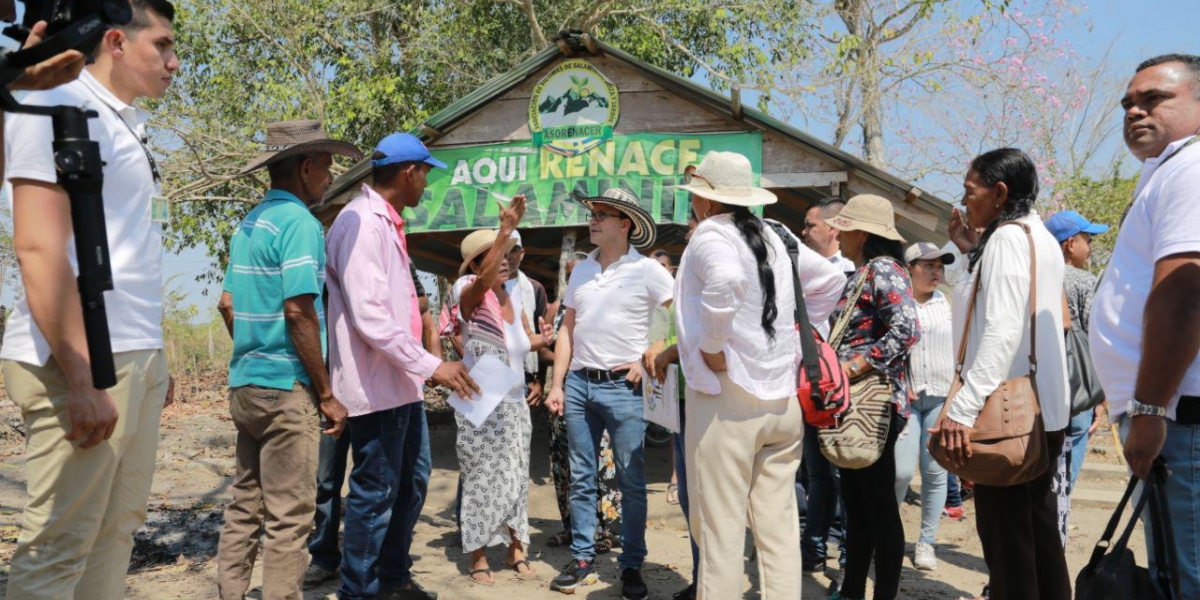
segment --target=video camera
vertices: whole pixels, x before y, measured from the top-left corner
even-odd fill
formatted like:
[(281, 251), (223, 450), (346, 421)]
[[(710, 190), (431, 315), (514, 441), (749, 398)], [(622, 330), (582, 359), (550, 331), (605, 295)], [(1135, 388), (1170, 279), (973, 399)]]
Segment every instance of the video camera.
[[(77, 279), (81, 301), (94, 388), (109, 389), (117, 383), (103, 293), (113, 287), (102, 194), (103, 176), (99, 144), (89, 138), (88, 119), (100, 116), (87, 106), (38, 106), (21, 104), (11, 93), (8, 86), (24, 75), (25, 69), (72, 48), (90, 56), (108, 29), (126, 24), (133, 18), (128, 0), (24, 0), (26, 9), (21, 23), (8, 26), (0, 33), (23, 43), (37, 22), (46, 21), (48, 26), (44, 39), (36, 45), (0, 55), (0, 110), (51, 117), (54, 135), (53, 147), (58, 183), (69, 196), (79, 275)], [(0, 14), (6, 20), (16, 19), (11, 0), (0, 0), (6, 14)]]

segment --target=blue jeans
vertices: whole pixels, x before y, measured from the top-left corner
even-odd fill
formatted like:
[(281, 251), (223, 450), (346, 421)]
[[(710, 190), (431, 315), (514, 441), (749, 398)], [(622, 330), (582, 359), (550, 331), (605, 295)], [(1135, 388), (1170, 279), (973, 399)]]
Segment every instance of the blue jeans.
[(691, 583), (695, 584), (698, 577), (699, 550), (694, 537), (691, 533), (690, 526), (689, 499), (687, 485), (685, 444), (686, 416), (685, 403), (681, 398), (680, 405), (680, 431), (672, 437), (674, 456), (674, 470), (676, 475), (678, 492), (677, 492), (679, 504), (689, 528), (689, 538), (692, 560), (692, 574)]
[(947, 473), (947, 493), (946, 508), (962, 507), (962, 496), (958, 478), (952, 473)]
[(598, 455), (601, 435), (605, 429), (609, 432), (619, 487), (622, 493), (622, 552), (618, 561), (622, 568), (640, 569), (647, 553), (645, 538), (647, 503), (643, 445), (646, 426), (641, 391), (632, 387), (624, 377), (591, 381), (579, 370), (567, 374), (565, 390), (565, 414), (569, 448), (570, 482), (569, 500), (572, 526), (571, 552), (574, 559), (592, 561), (595, 557), (594, 536), (598, 521), (596, 516)]
[[(1167, 437), (1160, 455), (1165, 459), (1170, 475), (1167, 480), (1167, 500), (1171, 526), (1175, 540), (1177, 561), (1174, 567), (1179, 575), (1181, 598), (1200, 598), (1200, 425), (1181, 425), (1167, 419)], [(1145, 526), (1146, 545), (1151, 569), (1155, 569), (1152, 532), (1146, 517)], [(1120, 431), (1123, 440), (1127, 437), (1129, 429), (1129, 418), (1121, 418)]]
[(801, 537), (802, 562), (806, 565), (820, 564), (825, 562), (827, 552), (826, 545), (831, 534), (839, 538), (839, 564), (844, 568), (847, 556), (844, 530), (840, 530), (833, 525), (835, 517), (841, 514), (843, 529), (846, 522), (846, 513), (840, 492), (840, 473), (821, 452), (818, 445), (816, 428), (805, 422), (802, 453), (807, 475), (807, 505), (805, 521)]
[(428, 455), (428, 440), (422, 402), (350, 418), (348, 429), (354, 465), (350, 475), (350, 494), (346, 501), (341, 587), (337, 593), (342, 600), (375, 599), (381, 588), (390, 589), (406, 586), (411, 580), (411, 560), (408, 553), (412, 542), (412, 529), (419, 515), (414, 509), (422, 505), (428, 480), (428, 458), (422, 468), (422, 449)]
[(312, 564), (329, 571), (335, 571), (340, 567), (341, 553), (338, 543), (338, 535), (341, 518), (341, 491), (344, 481), (351, 436), (347, 433), (337, 437), (321, 434), (318, 458), (316, 509), (313, 534), (308, 547), (312, 560)]
[(926, 430), (933, 427), (943, 406), (945, 398), (940, 396), (930, 396), (923, 394), (910, 406), (910, 413), (905, 427), (897, 441), (895, 450), (896, 470), (896, 491), (897, 503), (901, 505), (919, 461), (921, 472), (921, 527), (919, 541), (930, 544), (934, 543), (941, 514), (946, 503), (947, 489), (947, 471), (934, 460), (927, 448), (927, 443), (930, 435)]
[(1073, 491), (1080, 471), (1086, 455), (1089, 438), (1088, 431), (1093, 421), (1094, 409), (1090, 409), (1070, 418), (1066, 434), (1071, 443), (1068, 457), (1069, 475), (1069, 491)]

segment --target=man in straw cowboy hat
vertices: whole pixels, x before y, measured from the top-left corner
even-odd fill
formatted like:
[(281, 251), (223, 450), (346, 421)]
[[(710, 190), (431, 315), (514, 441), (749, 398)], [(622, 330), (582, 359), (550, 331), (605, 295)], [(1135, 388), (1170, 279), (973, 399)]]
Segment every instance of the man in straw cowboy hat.
[[(218, 587), (221, 600), (241, 600), (249, 587), (261, 527), (267, 530), (263, 546), (263, 599), (300, 599), (301, 581), (307, 565), (305, 543), (311, 528), (315, 509), (318, 436), (321, 431), (337, 437), (345, 426), (346, 410), (335, 395), (325, 368), (325, 333), (322, 294), (325, 276), (325, 252), (321, 225), (308, 208), (320, 200), (331, 183), (332, 154), (359, 158), (362, 154), (351, 144), (328, 138), (317, 121), (305, 120), (268, 124), (264, 149), (237, 174), (241, 177), (266, 167), (271, 184), (262, 201), (245, 217), (230, 243), (230, 258), (219, 308), (235, 344), (229, 368), (230, 412), (237, 430), (236, 468), (218, 548)], [(322, 428), (318, 412), (328, 420)]]
[(70, 197), (57, 181), (51, 119), (41, 115), (9, 114), (5, 123), (7, 176), (12, 184), (13, 247), (19, 260), (24, 294), (9, 316), (1, 355), (7, 393), (22, 413), (28, 433), (25, 456), (27, 502), (23, 508), (21, 531), (8, 573), (8, 599), (85, 597), (100, 600), (123, 599), (134, 531), (143, 523), (152, 482), (161, 410), (172, 396), (162, 332), (162, 220), (154, 218), (169, 213), (154, 158), (146, 144), (145, 126), (150, 114), (134, 106), (139, 98), (161, 98), (180, 64), (174, 50), (173, 6), (165, 0), (133, 0), (131, 23), (105, 31), (89, 64), (74, 82), (25, 96), (26, 105), (89, 105), (98, 115), (88, 122), (103, 161), (104, 218), (114, 288), (104, 294), (117, 383), (106, 391), (94, 388), (76, 281)]
[(552, 589), (572, 594), (578, 586), (595, 583), (596, 476), (599, 439), (603, 430), (609, 431), (622, 494), (622, 591), (625, 599), (643, 599), (648, 593), (639, 571), (646, 556), (645, 531), (647, 508), (643, 447), (645, 424), (639, 383), (642, 375), (640, 360), (649, 345), (648, 332), (653, 309), (670, 303), (674, 281), (658, 263), (635, 250), (653, 244), (656, 224), (631, 192), (615, 187), (596, 197), (573, 197), (587, 209), (590, 241), (598, 247), (573, 270), (563, 301), (566, 308), (555, 354), (553, 382), (546, 402), (549, 409), (565, 415), (568, 433), (571, 495), (572, 561), (552, 583)]
[(349, 410), (348, 432), (354, 464), (344, 520), (341, 599), (430, 599), (438, 596), (422, 589), (412, 580), (410, 552), (413, 529), (423, 503), (431, 465), (420, 459), (428, 434), (425, 418), (423, 387), (426, 380), (447, 386), (464, 398), (471, 398), (479, 389), (461, 362), (445, 362), (422, 346), (422, 323), (401, 212), (420, 203), (430, 169), (444, 167), (415, 136), (397, 132), (383, 139), (372, 156), (372, 183), (346, 205), (330, 229), (327, 238), (331, 337), (330, 366), (333, 389)]

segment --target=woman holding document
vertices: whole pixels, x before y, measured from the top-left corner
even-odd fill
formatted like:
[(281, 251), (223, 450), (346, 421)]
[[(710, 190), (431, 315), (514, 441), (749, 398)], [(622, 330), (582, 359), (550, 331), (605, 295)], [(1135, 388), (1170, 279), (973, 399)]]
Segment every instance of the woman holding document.
[[(540, 333), (535, 333), (523, 313), (520, 298), (506, 293), (504, 282), (508, 279), (506, 257), (514, 242), (512, 234), (525, 212), (525, 197), (515, 196), (509, 206), (500, 208), (500, 230), (478, 230), (464, 238), (461, 247), (463, 259), (459, 278), (450, 292), (462, 333), (464, 361), (470, 368), (489, 356), (513, 370), (515, 384), (503, 393), (503, 399), (490, 415), (477, 427), (461, 413), (457, 413), (457, 450), (462, 477), (461, 526), (462, 547), (470, 556), (469, 578), (476, 583), (489, 586), (494, 583), (485, 551), (488, 546), (506, 545), (508, 549), (505, 564), (523, 578), (534, 575), (524, 552), (529, 543), (528, 520), (528, 496), (531, 425), (524, 387), (524, 361), (527, 353), (545, 346), (550, 336), (550, 329), (542, 322), (538, 322)], [(480, 380), (486, 394), (497, 390), (486, 390), (487, 380)]]
[[(696, 597), (700, 600), (724, 600), (742, 596), (744, 537), (748, 519), (759, 554), (762, 596), (772, 598), (800, 598), (800, 532), (796, 512), (795, 475), (800, 462), (803, 421), (796, 395), (796, 375), (800, 349), (794, 321), (795, 300), (792, 265), (785, 242), (750, 211), (752, 207), (775, 203), (775, 194), (754, 186), (750, 160), (736, 153), (709, 152), (680, 188), (688, 193), (699, 224), (684, 252), (678, 272), (675, 296), (679, 359), (687, 381), (685, 446), (691, 529), (699, 546), (699, 579)], [(836, 266), (811, 253), (817, 260), (801, 262), (800, 271), (811, 315), (823, 320), (832, 311), (845, 278)]]

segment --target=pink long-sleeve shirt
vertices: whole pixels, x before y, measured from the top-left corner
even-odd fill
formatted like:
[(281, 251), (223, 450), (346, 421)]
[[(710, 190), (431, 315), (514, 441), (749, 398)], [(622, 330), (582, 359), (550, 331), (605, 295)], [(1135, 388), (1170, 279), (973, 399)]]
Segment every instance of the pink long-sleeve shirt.
[(421, 338), (421, 321), (400, 217), (382, 197), (365, 184), (361, 194), (348, 203), (326, 235), (328, 303), (329, 357), (333, 392), (353, 417), (423, 401), (423, 385), (442, 361), (424, 349)]

